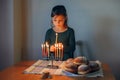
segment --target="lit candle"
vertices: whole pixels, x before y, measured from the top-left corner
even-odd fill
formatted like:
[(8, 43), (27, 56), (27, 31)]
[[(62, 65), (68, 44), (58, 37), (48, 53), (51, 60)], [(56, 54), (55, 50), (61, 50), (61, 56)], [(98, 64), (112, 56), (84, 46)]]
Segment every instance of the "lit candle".
[(62, 61), (63, 57), (63, 43), (62, 45), (61, 52), (62, 50), (61, 54), (62, 52), (61, 56), (62, 54), (61, 59)]
[(55, 43), (59, 42), (58, 41), (58, 33), (56, 33), (56, 39)]
[(46, 55), (46, 48), (45, 50), (46, 47), (44, 43), (43, 45), (43, 53), (45, 57)]
[(48, 44), (48, 59), (50, 57), (50, 53), (49, 46)]
[(41, 45), (42, 49), (42, 57), (44, 57), (43, 50), (43, 44)]
[(57, 59), (58, 57), (58, 44), (56, 45), (57, 47)]
[(58, 56), (60, 61), (61, 57), (61, 44), (58, 44), (58, 48), (59, 50), (58, 55), (60, 56)]
[(47, 55), (49, 59), (49, 45), (50, 44), (46, 43), (47, 51), (46, 50), (47, 54)]
[(56, 48), (57, 48), (55, 43), (55, 59), (56, 59), (57, 49)]
[(45, 44), (45, 51), (46, 57), (48, 56), (47, 49), (48, 51), (47, 47), (48, 43), (46, 41)]

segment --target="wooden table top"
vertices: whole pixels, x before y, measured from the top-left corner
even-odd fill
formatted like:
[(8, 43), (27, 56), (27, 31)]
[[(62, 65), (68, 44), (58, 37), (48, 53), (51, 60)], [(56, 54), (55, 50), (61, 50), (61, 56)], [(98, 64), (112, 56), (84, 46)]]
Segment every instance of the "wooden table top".
[[(23, 71), (30, 66), (36, 62), (37, 61), (23, 61), (19, 63), (8, 68), (1, 71), (0, 72), (0, 80), (42, 80), (41, 77), (41, 75), (33, 74), (23, 74)], [(47, 80), (115, 80), (115, 78), (111, 72), (111, 71), (108, 65), (106, 64), (102, 64), (103, 69), (104, 77), (89, 78), (83, 77), (72, 77), (64, 76), (52, 75), (52, 78), (50, 79), (44, 79)]]

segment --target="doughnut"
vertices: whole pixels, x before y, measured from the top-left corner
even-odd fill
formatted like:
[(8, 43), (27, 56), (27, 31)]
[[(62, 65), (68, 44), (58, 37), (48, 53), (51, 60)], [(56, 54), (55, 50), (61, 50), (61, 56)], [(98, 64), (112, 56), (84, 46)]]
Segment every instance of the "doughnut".
[(98, 71), (100, 68), (98, 63), (94, 62), (90, 62), (89, 64), (91, 71), (90, 72)]
[(72, 58), (70, 58), (68, 59), (64, 62), (69, 63), (73, 62), (74, 59)]
[(75, 64), (71, 62), (72, 63), (69, 63), (65, 64), (64, 70), (65, 70), (72, 73), (77, 73), (77, 68), (78, 68), (76, 64), (75, 66)]
[(90, 67), (89, 66), (85, 64), (81, 64), (78, 68), (78, 74), (83, 74), (81, 75), (89, 73), (90, 69)]
[(88, 64), (88, 60), (84, 57), (79, 56), (81, 57), (76, 57), (73, 62), (78, 65), (84, 64)]

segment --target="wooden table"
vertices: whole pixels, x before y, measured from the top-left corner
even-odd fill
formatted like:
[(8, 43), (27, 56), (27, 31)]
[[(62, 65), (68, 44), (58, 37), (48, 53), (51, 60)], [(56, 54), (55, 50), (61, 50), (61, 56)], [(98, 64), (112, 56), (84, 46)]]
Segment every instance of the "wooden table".
[[(0, 80), (42, 80), (41, 77), (41, 75), (33, 74), (23, 74), (23, 71), (37, 61), (23, 61), (19, 63), (4, 70), (0, 71)], [(113, 75), (110, 70), (109, 66), (107, 64), (103, 64), (102, 67), (103, 67), (104, 77), (89, 78), (83, 77), (74, 77), (62, 76), (52, 75), (52, 78), (50, 79), (44, 79), (47, 80), (115, 80), (114, 76)]]

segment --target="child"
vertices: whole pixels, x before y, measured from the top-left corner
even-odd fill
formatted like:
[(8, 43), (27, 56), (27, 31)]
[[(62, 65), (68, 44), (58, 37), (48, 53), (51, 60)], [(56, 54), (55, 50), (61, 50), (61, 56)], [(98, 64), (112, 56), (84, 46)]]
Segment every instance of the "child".
[(54, 7), (53, 8), (51, 14), (52, 22), (51, 20), (52, 24), (52, 28), (48, 29), (45, 36), (45, 42), (48, 42), (50, 45), (50, 52), (55, 52), (56, 35), (57, 33), (57, 44), (58, 42), (60, 46), (61, 45), (63, 44), (63, 49), (64, 47), (63, 54), (63, 59), (61, 60), (67, 60), (69, 58), (73, 58), (74, 56), (73, 54), (75, 50), (75, 39), (74, 30), (67, 25), (67, 15), (65, 7), (62, 5), (58, 5)]

